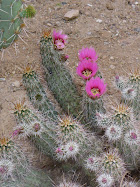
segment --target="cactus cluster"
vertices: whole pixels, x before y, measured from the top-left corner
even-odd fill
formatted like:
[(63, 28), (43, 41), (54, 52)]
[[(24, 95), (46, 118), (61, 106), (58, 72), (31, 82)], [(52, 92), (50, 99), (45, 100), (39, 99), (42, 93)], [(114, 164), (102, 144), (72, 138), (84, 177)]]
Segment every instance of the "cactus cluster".
[[(91, 47), (80, 50), (78, 55), (79, 61), (76, 71), (79, 76), (85, 80), (85, 89), (83, 95), (79, 93), (76, 85), (70, 72), (63, 61), (69, 57), (61, 52), (65, 47), (67, 43), (67, 36), (61, 31), (57, 32), (54, 30), (52, 36), (50, 32), (45, 32), (40, 42), (40, 51), (42, 59), (42, 64), (44, 68), (46, 82), (52, 94), (62, 109), (61, 112), (57, 110), (54, 104), (50, 100), (36, 72), (27, 64), (23, 74), (23, 83), (30, 101), (35, 109), (25, 105), (25, 101), (18, 101), (14, 105), (14, 114), (16, 119), (17, 125), (13, 132), (11, 140), (4, 138), (0, 139), (0, 151), (1, 155), (0, 166), (0, 181), (3, 187), (17, 186), (22, 187), (23, 182), (25, 187), (35, 186), (36, 187), (49, 187), (53, 186), (49, 179), (48, 175), (34, 169), (30, 165), (21, 149), (15, 146), (14, 138), (29, 138), (39, 150), (39, 151), (52, 159), (60, 167), (63, 172), (78, 171), (86, 178), (82, 183), (92, 187), (98, 186), (105, 187), (119, 186), (121, 181), (127, 170), (138, 170), (140, 150), (139, 145), (139, 135), (134, 127), (134, 117), (138, 119), (139, 99), (139, 75), (136, 73), (125, 80), (116, 77), (116, 87), (121, 91), (124, 104), (120, 104), (114, 111), (114, 114), (106, 112), (103, 101), (103, 96), (106, 92), (107, 86), (98, 68), (96, 51)], [(20, 0), (10, 1), (1, 0), (0, 15), (7, 24), (8, 29), (7, 34), (4, 26), (0, 27), (1, 34), (0, 49), (7, 47), (14, 41), (20, 32), (24, 17), (33, 17), (35, 13), (34, 7), (30, 6), (24, 9)], [(56, 185), (58, 187), (80, 187), (79, 184), (64, 180)], [(19, 31), (15, 38), (15, 29)], [(10, 24), (7, 20), (13, 20)], [(125, 180), (124, 186), (128, 183)]]
[(34, 16), (36, 11), (35, 10), (33, 6), (29, 5), (28, 7), (24, 8), (24, 4), (23, 4), (22, 0), (1, 0), (0, 3), (0, 50), (4, 49), (11, 45), (18, 37), (22, 29), (25, 25), (23, 20), (25, 16), (26, 17), (32, 17)]
[(139, 120), (140, 116), (140, 93), (139, 95), (140, 89), (140, 72), (139, 68), (130, 72), (128, 77), (125, 78), (123, 77), (116, 76), (115, 80), (115, 84), (117, 89), (120, 90), (121, 94), (122, 94), (122, 98), (125, 102), (126, 103), (133, 108), (133, 112), (137, 120)]

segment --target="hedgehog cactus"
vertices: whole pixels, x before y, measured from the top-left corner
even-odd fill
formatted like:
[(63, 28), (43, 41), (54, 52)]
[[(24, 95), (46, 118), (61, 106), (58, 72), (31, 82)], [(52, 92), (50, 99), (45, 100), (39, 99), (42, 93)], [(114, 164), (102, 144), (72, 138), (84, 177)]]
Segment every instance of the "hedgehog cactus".
[[(44, 120), (42, 116), (34, 113), (29, 109), (28, 109), (24, 106), (23, 102), (20, 102), (15, 104), (15, 111), (14, 113), (18, 124), (15, 131), (13, 132), (13, 136), (19, 135), (17, 136), (27, 137), (31, 139), (34, 143), (37, 148), (42, 152), (48, 156), (53, 157), (54, 153), (54, 147), (55, 147), (58, 145), (56, 144), (57, 140), (57, 135), (55, 131), (56, 125), (56, 124), (51, 122), (51, 121)], [(22, 107), (22, 111), (21, 109)]]
[(98, 127), (103, 128), (105, 131), (105, 135), (108, 139), (110, 143), (111, 144), (116, 146), (117, 147), (118, 147), (120, 153), (124, 159), (128, 169), (131, 170), (137, 169), (140, 162), (139, 157), (140, 153), (139, 148), (140, 150), (139, 145), (138, 140), (139, 142), (139, 136), (134, 127), (133, 116), (133, 114), (130, 108), (129, 108), (124, 104), (123, 103), (119, 105), (118, 106), (114, 111), (114, 114), (112, 114), (104, 115), (99, 113), (95, 116), (97, 116), (97, 119)]
[(52, 120), (56, 121), (57, 119), (57, 114), (58, 114), (53, 105), (47, 97), (44, 89), (38, 78), (37, 74), (30, 68), (32, 67), (27, 66), (23, 75), (23, 82), (25, 87), (27, 91), (27, 93), (29, 97), (35, 108), (41, 112), (44, 117), (47, 117), (51, 119)]
[[(122, 95), (122, 99), (130, 106), (132, 106), (133, 110), (133, 112), (137, 120), (139, 120), (140, 112), (139, 113), (140, 109), (140, 70), (138, 69), (136, 70), (132, 72), (131, 72), (129, 77), (125, 79), (121, 77), (117, 76), (117, 82), (116, 80), (115, 84), (118, 90), (120, 90), (120, 91)], [(120, 89), (120, 85), (119, 87), (118, 82), (123, 82), (123, 85)]]
[[(71, 75), (66, 67), (62, 64), (61, 55), (55, 48), (53, 39), (49, 34), (48, 38), (45, 34), (45, 37), (42, 37), (41, 42), (41, 48), (42, 64), (43, 64), (46, 75), (46, 80), (49, 88), (52, 92), (55, 98), (58, 102), (64, 111), (65, 113), (73, 115), (75, 117), (77, 117), (80, 112), (82, 111), (80, 103), (81, 102), (81, 98), (76, 87), (76, 86), (73, 81)], [(59, 43), (55, 44), (56, 45)]]
[(1, 0), (0, 3), (0, 40), (0, 50), (3, 49), (7, 48), (9, 46), (17, 39), (19, 34), (21, 31), (24, 24), (23, 18), (26, 17), (33, 17), (35, 14), (35, 9), (30, 4), (25, 10), (22, 1), (23, 0)]
[(23, 186), (23, 183), (25, 187), (34, 186), (39, 186), (43, 183), (47, 183), (51, 185), (50, 181), (49, 180), (46, 175), (43, 172), (37, 171), (31, 167), (26, 157), (23, 152), (20, 148), (14, 141), (14, 139), (10, 138), (9, 138), (4, 137), (0, 138), (0, 148), (1, 146), (0, 155), (0, 186), (3, 187), (12, 187), (12, 186), (16, 187)]

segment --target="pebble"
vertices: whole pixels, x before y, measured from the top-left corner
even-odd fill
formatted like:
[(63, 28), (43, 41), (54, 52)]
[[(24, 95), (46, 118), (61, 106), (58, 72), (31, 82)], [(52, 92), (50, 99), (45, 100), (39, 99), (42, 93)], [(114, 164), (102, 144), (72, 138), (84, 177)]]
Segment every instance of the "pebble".
[(92, 7), (94, 5), (88, 4), (86, 5)]
[(107, 9), (109, 10), (113, 10), (114, 8), (111, 3), (107, 3), (106, 6)]
[(71, 20), (79, 16), (79, 10), (77, 10), (73, 9), (69, 11), (64, 15), (64, 19), (67, 20)]
[(0, 78), (0, 82), (3, 82), (7, 80), (4, 78)]
[(110, 65), (111, 70), (112, 69), (115, 69), (115, 66), (114, 65)]
[(72, 32), (71, 28), (68, 28), (65, 30), (65, 34), (69, 35), (73, 33)]
[(112, 56), (111, 55), (110, 60), (114, 60), (114, 57)]
[(105, 30), (101, 32), (103, 37), (108, 38), (112, 37), (111, 36), (111, 32), (107, 31), (105, 31)]
[(140, 32), (140, 27), (136, 28), (134, 28), (134, 31), (139, 32)]
[(93, 32), (88, 32), (87, 35), (91, 35), (92, 33)]
[(97, 24), (98, 23), (102, 23), (102, 20), (100, 19), (96, 19)]
[(85, 14), (87, 16), (91, 16), (91, 11), (86, 11)]
[(16, 82), (15, 80), (12, 84), (13, 87), (19, 88), (20, 86), (20, 82), (16, 80)]
[(55, 24), (55, 26), (60, 26), (61, 24), (58, 20)]
[(65, 5), (67, 4), (67, 2), (63, 2), (60, 4)]

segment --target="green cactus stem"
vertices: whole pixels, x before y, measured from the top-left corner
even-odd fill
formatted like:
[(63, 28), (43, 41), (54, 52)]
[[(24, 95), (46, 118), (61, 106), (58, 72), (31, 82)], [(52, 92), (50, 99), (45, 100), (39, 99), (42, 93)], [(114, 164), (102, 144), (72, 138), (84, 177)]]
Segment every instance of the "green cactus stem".
[(25, 10), (22, 1), (23, 0), (1, 0), (0, 3), (0, 50), (3, 49), (4, 49), (11, 45), (18, 37), (18, 36), (22, 29), (24, 24), (23, 19), (25, 17), (33, 17), (35, 14), (35, 9), (30, 4)]
[(43, 87), (42, 86), (40, 82), (36, 73), (29, 68), (31, 67), (27, 67), (24, 74), (23, 75), (23, 82), (25, 87), (27, 91), (27, 95), (28, 95), (30, 100), (36, 109), (41, 112), (43, 116), (49, 118), (54, 121), (56, 121), (58, 116), (58, 112), (55, 109), (53, 105), (47, 97)]
[(55, 98), (58, 102), (64, 111), (64, 112), (72, 115), (76, 118), (81, 111), (82, 110), (80, 105), (81, 99), (81, 98), (78, 93), (78, 91), (73, 81), (69, 71), (66, 68), (62, 63), (61, 61), (61, 57), (58, 51), (56, 50), (55, 50), (53, 41), (51, 37), (43, 37), (41, 40), (41, 48), (42, 64), (43, 64), (46, 75), (46, 80), (49, 88), (52, 92)]

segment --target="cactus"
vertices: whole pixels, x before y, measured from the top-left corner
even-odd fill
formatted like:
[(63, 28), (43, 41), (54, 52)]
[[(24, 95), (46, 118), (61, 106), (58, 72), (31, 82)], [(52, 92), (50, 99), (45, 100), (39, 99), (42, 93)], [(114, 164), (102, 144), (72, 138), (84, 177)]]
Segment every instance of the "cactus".
[(0, 3), (0, 50), (3, 49), (7, 48), (9, 46), (17, 39), (19, 34), (21, 31), (24, 24), (23, 18), (26, 17), (33, 17), (35, 14), (35, 8), (30, 5), (26, 8), (24, 10), (23, 5), (23, 4), (21, 0), (1, 0)]
[(30, 100), (33, 104), (36, 109), (41, 112), (44, 117), (50, 118), (50, 119), (55, 121), (57, 120), (57, 116), (58, 112), (55, 109), (53, 105), (49, 100), (47, 97), (43, 87), (42, 86), (39, 80), (37, 74), (30, 68), (32, 67), (27, 66), (23, 75), (23, 82), (25, 87), (27, 91), (27, 95), (28, 95)]
[[(55, 147), (58, 145), (56, 144), (57, 136), (55, 128), (56, 130), (56, 124), (51, 122), (51, 121), (44, 120), (42, 116), (34, 113), (29, 109), (26, 108), (23, 102), (20, 102), (15, 104), (15, 111), (14, 113), (18, 124), (15, 131), (13, 132), (13, 136), (17, 135), (20, 136), (27, 137), (32, 140), (37, 148), (48, 156), (53, 158), (54, 152), (54, 147)], [(22, 107), (22, 111), (21, 109)]]
[(61, 56), (57, 50), (55, 50), (53, 41), (52, 37), (42, 37), (41, 42), (41, 50), (42, 64), (43, 64), (46, 75), (46, 80), (49, 88), (52, 92), (55, 98), (58, 102), (64, 111), (65, 113), (73, 115), (75, 117), (77, 117), (81, 111), (82, 110), (80, 105), (81, 99), (81, 98), (75, 85), (69, 72), (66, 68), (62, 63), (61, 60)]
[(49, 180), (43, 172), (37, 171), (31, 167), (26, 157), (19, 146), (14, 142), (14, 139), (10, 138), (11, 139), (4, 137), (1, 138), (0, 139), (0, 149), (1, 147), (0, 154), (0, 179), (1, 187), (10, 187), (16, 185), (14, 186), (22, 187), (23, 185), (27, 187), (31, 186), (35, 186), (37, 187), (41, 185), (43, 181), (49, 184), (50, 182)]
[[(139, 120), (140, 112), (139, 113), (140, 109), (140, 93), (139, 95), (140, 91), (140, 74), (139, 69), (138, 69), (133, 72), (131, 72), (129, 77), (124, 79), (120, 78), (122, 77), (117, 76), (117, 82), (116, 80), (115, 84), (117, 88), (121, 92), (123, 101), (127, 103), (127, 104), (133, 108), (133, 112), (137, 120)], [(120, 89), (120, 85), (119, 87), (118, 82), (123, 82), (123, 85)]]
[(138, 166), (140, 162), (139, 157), (140, 154), (138, 142), (139, 137), (137, 132), (135, 130), (133, 123), (133, 113), (129, 107), (122, 103), (123, 104), (118, 105), (118, 107), (114, 109), (114, 114), (103, 115), (98, 113), (97, 115), (97, 119), (98, 125), (99, 127), (104, 129), (105, 131), (105, 135), (108, 139), (111, 144), (113, 145), (113, 144), (117, 147), (118, 147), (120, 153), (125, 161), (126, 165), (127, 163), (126, 167), (130, 170), (138, 169)]
[[(87, 80), (86, 87), (86, 93), (84, 93), (83, 100), (83, 110), (84, 118), (85, 122), (89, 128), (95, 132), (100, 134), (101, 132), (97, 125), (97, 118), (96, 114), (100, 111), (101, 113), (105, 113), (105, 109), (103, 105), (103, 101), (101, 97), (104, 92), (105, 92), (106, 86), (103, 82), (103, 80), (98, 77), (94, 78), (96, 79), (92, 78), (88, 81)], [(99, 89), (101, 92), (100, 94), (98, 91)], [(94, 81), (96, 85), (95, 84), (95, 89), (94, 86)], [(100, 87), (98, 90), (98, 86)], [(102, 86), (99, 85), (102, 84)], [(96, 96), (97, 94), (98, 96), (98, 97)]]

